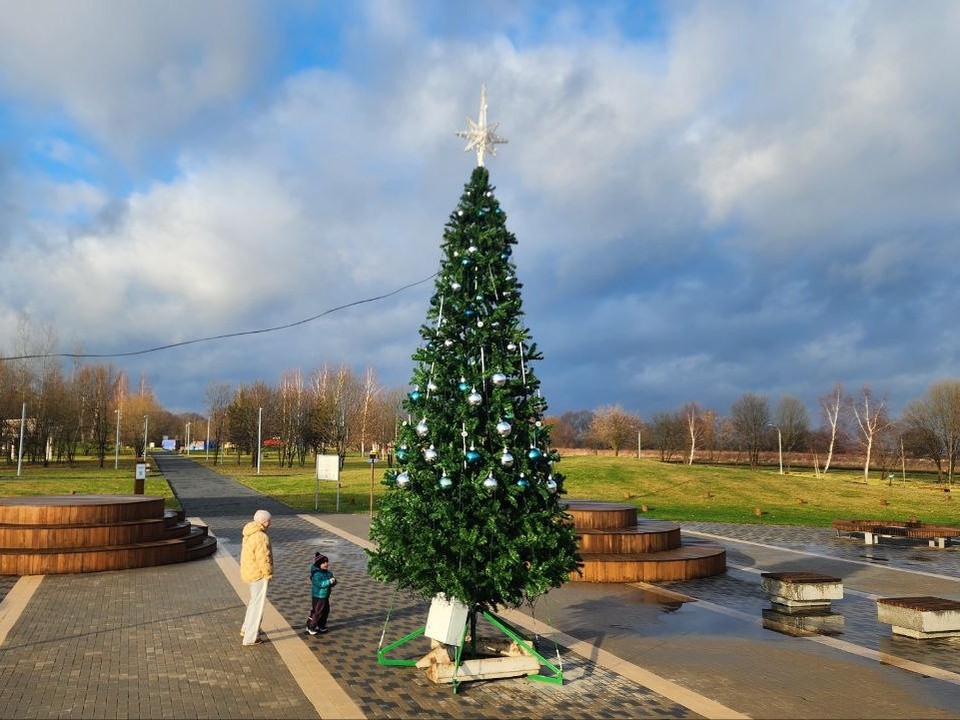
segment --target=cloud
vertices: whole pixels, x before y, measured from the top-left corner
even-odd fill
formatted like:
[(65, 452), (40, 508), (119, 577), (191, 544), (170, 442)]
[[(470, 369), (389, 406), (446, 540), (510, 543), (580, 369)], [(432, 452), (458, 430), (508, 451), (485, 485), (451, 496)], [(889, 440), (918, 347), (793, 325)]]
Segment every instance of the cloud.
[(195, 5), (149, 1), (132, 3), (103, 0), (78, 4), (39, 0), (7, 7), (0, 28), (0, 86), (41, 114), (50, 108), (61, 110), (109, 151), (130, 160), (159, 139), (181, 138), (186, 127), (196, 131), (198, 118), (209, 119), (222, 106), (233, 107), (260, 78), (260, 62), (266, 45), (257, 25), (266, 21), (253, 2), (207, 2)]
[[(810, 406), (836, 382), (872, 385), (902, 402), (951, 369), (955, 348), (948, 318), (960, 295), (944, 269), (958, 264), (958, 88), (948, 80), (959, 61), (960, 8), (952, 3), (808, 3), (804, 4), (702, 3), (667, 5), (646, 33), (629, 22), (620, 4), (566, 4), (554, 13), (521, 2), (459, 12), (442, 3), (368, 3), (323, 16), (317, 35), (338, 52), (292, 66), (277, 36), (285, 21), (253, 2), (186, 9), (148, 4), (92, 4), (88, 15), (42, 3), (20, 7), (0, 28), (0, 100), (33, 117), (58, 116), (42, 126), (28, 147), (45, 162), (29, 167), (8, 143), (0, 170), (0, 224), (18, 251), (0, 256), (2, 338), (10, 338), (18, 312), (54, 319), (88, 347), (124, 349), (291, 322), (425, 278), (437, 270), (442, 230), (473, 164), (454, 133), (476, 114), (480, 83), (487, 82), (490, 118), (510, 141), (489, 164), (500, 202), (519, 241), (516, 256), (529, 326), (546, 357), (538, 373), (553, 411), (619, 404), (644, 413), (674, 409), (691, 400), (722, 413), (743, 392), (801, 396)], [(428, 283), (379, 303), (340, 312), (292, 331), (197, 346), (130, 362), (162, 383), (173, 407), (193, 407), (209, 379), (276, 378), (283, 369), (327, 361), (376, 366), (386, 383), (405, 383), (432, 288)], [(102, 33), (107, 21), (124, 32)]]

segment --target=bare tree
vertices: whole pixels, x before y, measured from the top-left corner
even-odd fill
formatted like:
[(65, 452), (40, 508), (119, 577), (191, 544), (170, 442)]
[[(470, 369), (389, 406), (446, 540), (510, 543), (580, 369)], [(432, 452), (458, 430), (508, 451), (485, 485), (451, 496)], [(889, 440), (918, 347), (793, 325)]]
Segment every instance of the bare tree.
[(302, 373), (298, 369), (282, 373), (277, 393), (279, 404), (276, 425), (276, 433), (279, 440), (279, 460), (281, 465), (292, 467), (295, 457), (303, 464), (305, 453), (304, 426), (306, 421), (308, 405)]
[(134, 393), (129, 387), (125, 388), (120, 424), (121, 434), (121, 441), (131, 446), (135, 457), (143, 456), (147, 440), (145, 433), (149, 428), (149, 417), (153, 417), (155, 422), (161, 410), (160, 406), (148, 385), (145, 377), (141, 376), (137, 389)]
[(735, 437), (740, 447), (747, 452), (751, 468), (757, 468), (759, 464), (759, 455), (767, 437), (770, 424), (770, 412), (767, 398), (762, 395), (747, 393), (732, 404), (731, 409), (731, 420)]
[(782, 449), (789, 459), (789, 454), (805, 447), (809, 433), (809, 420), (807, 411), (801, 400), (794, 396), (784, 396), (778, 403), (776, 412), (775, 425), (780, 429)]
[(822, 472), (824, 474), (829, 470), (833, 456), (837, 439), (840, 414), (843, 403), (843, 391), (841, 383), (837, 383), (834, 387), (831, 393), (821, 398), (820, 403), (824, 416), (829, 426), (829, 443), (827, 451), (827, 455)]
[(878, 438), (879, 434), (891, 424), (886, 412), (884, 399), (878, 402), (873, 399), (873, 395), (869, 386), (863, 386), (859, 402), (853, 405), (853, 412), (859, 431), (859, 440), (865, 451), (864, 472), (864, 483), (868, 481), (872, 453), (874, 445)]
[(686, 440), (686, 421), (682, 412), (669, 413), (661, 412), (654, 415), (651, 419), (647, 435), (650, 439), (651, 444), (658, 449), (661, 462), (668, 462), (672, 459), (673, 455), (681, 452)]
[(687, 465), (693, 465), (698, 440), (702, 435), (704, 431), (703, 420), (701, 417), (699, 408), (695, 402), (691, 402), (684, 406), (682, 411), (686, 424), (687, 432), (689, 439), (689, 451)]
[(370, 421), (372, 406), (376, 401), (382, 390), (377, 380), (376, 375), (372, 367), (368, 366), (366, 369), (361, 393), (360, 410), (360, 452), (365, 454), (368, 437), (368, 428)]
[(912, 437), (915, 443), (922, 445), (925, 449), (925, 454), (933, 460), (937, 466), (939, 475), (942, 480), (944, 465), (946, 466), (946, 478), (951, 487), (960, 451), (960, 380), (943, 380), (933, 384), (922, 399), (910, 403), (904, 411), (903, 423), (906, 430)]
[(117, 397), (119, 376), (115, 368), (111, 365), (96, 365), (91, 368), (92, 378), (92, 393), (90, 397), (91, 425), (91, 434), (93, 446), (99, 461), (99, 467), (104, 467), (107, 450), (111, 440), (111, 431), (113, 427), (114, 413), (118, 406)]
[(214, 441), (214, 465), (222, 462), (222, 449), (227, 421), (227, 409), (230, 403), (231, 395), (231, 389), (228, 383), (213, 381), (207, 386), (206, 391), (207, 408), (211, 423)]
[(258, 421), (261, 441), (273, 436), (277, 414), (275, 410), (276, 404), (273, 391), (262, 381), (257, 381), (248, 386), (242, 384), (237, 388), (232, 401), (227, 410), (228, 426), (228, 438), (234, 443), (237, 453), (237, 461), (239, 465), (243, 453), (250, 453), (252, 466), (257, 466), (261, 449), (258, 442)]
[(635, 438), (640, 424), (640, 418), (635, 414), (629, 413), (618, 405), (600, 407), (596, 410), (590, 426), (590, 433), (601, 445), (612, 448), (615, 456), (619, 455), (620, 449)]
[(564, 448), (572, 448), (576, 447), (577, 438), (575, 429), (569, 421), (562, 415), (560, 416), (550, 416), (544, 418), (544, 424), (550, 427), (550, 435), (552, 443), (557, 447)]

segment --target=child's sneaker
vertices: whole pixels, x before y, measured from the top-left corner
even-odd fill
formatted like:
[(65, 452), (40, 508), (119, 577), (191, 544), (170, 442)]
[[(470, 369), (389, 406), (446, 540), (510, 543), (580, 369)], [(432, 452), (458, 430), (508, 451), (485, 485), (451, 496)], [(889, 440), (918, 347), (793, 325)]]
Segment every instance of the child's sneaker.
[[(323, 627), (325, 628), (318, 628), (318, 632), (321, 633), (325, 633), (327, 632), (327, 628)], [(315, 635), (317, 631), (315, 631), (311, 633)]]
[[(318, 631), (307, 627), (307, 632), (312, 636), (318, 635)], [(325, 632), (322, 629), (321, 632)]]

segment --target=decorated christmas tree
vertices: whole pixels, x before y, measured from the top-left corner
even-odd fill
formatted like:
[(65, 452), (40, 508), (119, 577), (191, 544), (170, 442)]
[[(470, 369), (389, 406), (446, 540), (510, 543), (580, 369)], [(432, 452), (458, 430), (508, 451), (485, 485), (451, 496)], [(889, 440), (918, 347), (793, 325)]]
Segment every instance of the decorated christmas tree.
[(563, 477), (555, 468), (560, 456), (551, 448), (548, 427), (542, 422), (547, 406), (532, 364), (542, 358), (523, 320), (521, 289), (511, 254), (517, 239), (510, 233), (483, 161), (485, 151), (495, 155), (496, 125), (487, 126), (484, 92), (479, 121), (460, 134), (470, 140), (466, 148), (477, 150), (478, 163), (444, 229), (442, 258), (425, 324), (421, 328), (422, 343), (413, 356), (412, 388), (403, 404), (408, 419), (399, 426), (395, 452), (398, 467), (386, 474), (387, 491), (371, 524), (370, 537), (379, 547), (370, 554), (369, 570), (372, 576), (429, 598), (439, 594), (459, 601), (473, 613), (531, 602), (550, 589), (562, 585), (577, 568), (576, 537), (559, 497), (564, 494)]

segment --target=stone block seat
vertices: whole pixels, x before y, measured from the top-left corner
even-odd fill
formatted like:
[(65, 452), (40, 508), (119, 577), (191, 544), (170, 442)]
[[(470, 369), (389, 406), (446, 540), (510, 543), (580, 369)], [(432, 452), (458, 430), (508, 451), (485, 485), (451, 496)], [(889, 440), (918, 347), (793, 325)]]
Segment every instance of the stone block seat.
[(960, 636), (960, 602), (932, 596), (917, 596), (913, 597), (882, 598), (877, 600), (878, 621), (891, 624), (893, 633), (918, 639), (953, 637)]
[(143, 495), (55, 495), (39, 496), (0, 497), (0, 575), (21, 575), (75, 573), (127, 569), (187, 561), (211, 555), (216, 551), (216, 539), (208, 535), (206, 527), (193, 525), (185, 520), (184, 511), (165, 509), (163, 498)]
[(681, 537), (680, 525), (674, 522), (651, 520), (638, 520), (636, 507), (632, 505), (581, 500), (570, 500), (565, 503), (565, 510), (572, 517), (583, 565), (581, 572), (571, 573), (571, 580), (593, 582), (652, 582), (682, 580), (711, 576), (724, 572), (726, 568), (725, 549), (718, 545), (701, 541), (684, 543)]
[(844, 534), (851, 535), (859, 534), (863, 536), (865, 544), (877, 544), (882, 537), (918, 540), (926, 540), (929, 546), (943, 549), (955, 539), (960, 538), (960, 528), (928, 524), (916, 520), (904, 521), (874, 520), (833, 520), (832, 527), (837, 531), (838, 537)]
[(831, 600), (843, 598), (843, 586), (840, 578), (809, 571), (790, 571), (786, 572), (761, 572), (761, 588), (770, 596), (773, 603), (790, 609), (818, 609), (829, 608)]

